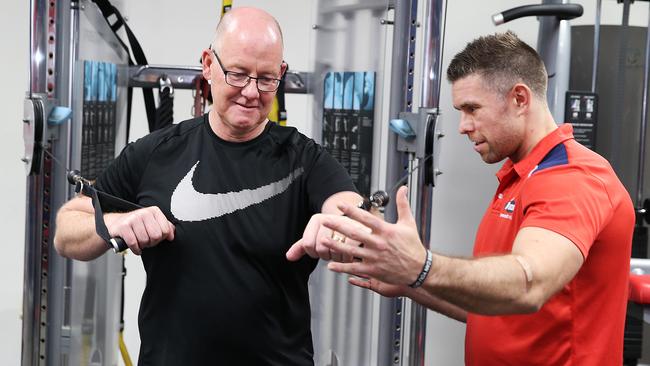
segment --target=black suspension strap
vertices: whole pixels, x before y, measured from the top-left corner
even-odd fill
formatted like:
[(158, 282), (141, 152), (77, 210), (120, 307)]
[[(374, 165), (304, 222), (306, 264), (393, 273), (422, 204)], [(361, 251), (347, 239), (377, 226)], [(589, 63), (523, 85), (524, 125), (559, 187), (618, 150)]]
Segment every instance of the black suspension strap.
[(138, 209), (144, 207), (136, 204), (97, 190), (92, 185), (89, 181), (82, 177), (78, 171), (72, 170), (67, 173), (67, 178), (70, 184), (75, 185), (75, 191), (91, 198), (94, 210), (95, 225), (95, 229), (98, 235), (108, 243), (113, 249), (116, 254), (129, 248), (121, 237), (112, 237), (107, 228), (104, 219), (104, 213), (102, 207), (108, 208), (109, 212), (122, 211), (129, 211)]
[[(147, 60), (140, 44), (121, 14), (108, 0), (93, 0), (99, 8), (106, 21), (114, 33), (119, 42), (127, 53), (128, 57), (129, 66), (136, 65), (148, 65)], [(155, 114), (155, 102), (152, 88), (142, 88), (149, 129), (151, 131), (153, 131), (156, 123)], [(126, 138), (128, 142), (129, 135), (131, 120), (132, 99), (133, 87), (127, 87), (127, 115)], [(117, 32), (121, 27), (124, 27), (130, 47), (126, 45)], [(112, 16), (115, 16), (115, 20), (113, 23), (108, 19)], [(131, 57), (132, 52), (135, 62)]]
[(69, 183), (75, 186), (75, 192), (91, 198), (92, 204), (94, 209), (95, 227), (97, 234), (109, 244), (113, 248), (116, 253), (123, 251), (128, 248), (122, 238), (111, 236), (105, 224), (104, 217), (104, 211), (109, 212), (127, 212), (143, 208), (145, 207), (96, 189), (88, 179), (84, 178), (78, 170), (68, 170), (63, 163), (54, 156), (45, 145), (38, 141), (38, 145), (42, 150), (52, 161), (66, 172), (66, 177)]
[(173, 125), (174, 90), (171, 81), (167, 75), (162, 75), (159, 81), (160, 86), (159, 93), (159, 103), (156, 109), (156, 122), (154, 128), (149, 130), (151, 132)]
[[(285, 126), (287, 122), (287, 113), (285, 103), (285, 78), (286, 72), (282, 77), (278, 89), (276, 93), (276, 97), (278, 105), (278, 124)], [(287, 69), (288, 71), (288, 64)]]
[(200, 75), (194, 79), (195, 88), (193, 90), (194, 106), (193, 104), (192, 116), (197, 117), (203, 115), (205, 110), (206, 105), (208, 101), (211, 102), (210, 84)]

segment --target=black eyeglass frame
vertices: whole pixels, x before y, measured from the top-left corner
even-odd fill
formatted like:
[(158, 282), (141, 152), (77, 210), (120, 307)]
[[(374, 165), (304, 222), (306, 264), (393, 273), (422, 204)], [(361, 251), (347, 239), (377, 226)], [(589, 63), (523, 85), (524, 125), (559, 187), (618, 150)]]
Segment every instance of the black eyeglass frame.
[[(278, 90), (281, 80), (284, 75), (285, 74), (281, 75), (279, 79), (275, 78), (263, 77), (254, 77), (244, 73), (226, 70), (221, 61), (218, 55), (214, 49), (210, 48), (216, 59), (224, 75), (225, 80), (228, 85), (239, 88), (244, 88), (250, 83), (251, 79), (254, 79), (256, 83), (256, 86), (259, 92), (274, 92)], [(238, 76), (243, 77), (247, 77), (246, 82), (242, 85), (235, 85), (230, 82), (228, 76), (229, 74)], [(271, 90), (264, 90), (260, 89), (260, 85), (259, 80), (266, 80), (271, 81), (271, 80), (275, 81), (275, 88)], [(282, 61), (281, 65), (286, 63)]]

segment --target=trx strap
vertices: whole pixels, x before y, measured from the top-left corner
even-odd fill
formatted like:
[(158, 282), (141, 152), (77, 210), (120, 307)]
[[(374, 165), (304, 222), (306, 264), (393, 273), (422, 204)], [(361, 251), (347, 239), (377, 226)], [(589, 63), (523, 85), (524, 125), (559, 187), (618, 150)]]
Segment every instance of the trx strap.
[(160, 85), (159, 94), (159, 103), (156, 109), (156, 117), (155, 124), (152, 130), (150, 127), (150, 132), (170, 126), (173, 124), (174, 89), (168, 75), (162, 75), (159, 80)]
[(272, 106), (268, 116), (269, 120), (277, 122), (279, 125), (286, 126), (287, 120), (287, 112), (285, 106), (285, 77), (289, 67), (287, 63), (287, 68), (282, 76), (272, 104)]
[(195, 87), (193, 91), (194, 103), (192, 112), (192, 116), (198, 117), (204, 114), (206, 104), (209, 100), (211, 103), (210, 86), (206, 79), (199, 75), (194, 79)]
[(133, 366), (128, 350), (124, 341), (123, 335), (125, 323), (124, 318), (125, 292), (125, 288), (124, 284), (127, 271), (125, 264), (125, 257), (123, 254), (122, 259), (122, 268), (121, 279), (122, 283), (121, 290), (120, 313), (119, 336), (118, 335), (120, 353), (124, 362), (125, 366)]
[[(133, 366), (132, 362), (125, 344), (123, 335), (123, 331), (120, 331), (119, 336), (119, 347), (125, 366)], [(124, 286), (122, 286), (122, 310), (124, 306)], [(121, 327), (123, 330), (123, 309), (122, 312), (122, 327)], [(123, 261), (124, 263), (124, 258)]]
[[(117, 39), (126, 51), (128, 56), (129, 66), (136, 65), (148, 65), (145, 55), (137, 39), (124, 19), (119, 11), (107, 0), (92, 0), (97, 5), (108, 24), (114, 33)], [(155, 126), (155, 103), (152, 88), (142, 88), (149, 129), (152, 132)], [(127, 115), (126, 136), (127, 142), (129, 139), (129, 135), (131, 120), (131, 112), (133, 87), (127, 87)], [(130, 45), (130, 50), (117, 33), (123, 25)], [(116, 20), (112, 23), (108, 18), (114, 15)], [(136, 62), (130, 57), (132, 52)]]
[[(286, 126), (287, 120), (287, 113), (285, 107), (285, 80), (286, 70), (281, 78), (276, 94), (273, 100), (272, 106), (268, 116), (269, 120), (277, 122), (279, 125)], [(288, 71), (288, 64), (287, 69)]]
[(231, 10), (232, 6), (232, 0), (224, 0), (222, 3), (222, 9), (221, 16), (222, 16), (230, 10)]
[[(278, 116), (277, 123), (283, 126), (286, 126), (287, 120), (287, 113), (285, 105), (285, 76), (283, 75), (279, 84), (279, 87), (277, 91), (275, 99), (277, 100), (277, 112)], [(287, 69), (288, 71), (288, 64)], [(285, 73), (286, 76), (286, 70)]]

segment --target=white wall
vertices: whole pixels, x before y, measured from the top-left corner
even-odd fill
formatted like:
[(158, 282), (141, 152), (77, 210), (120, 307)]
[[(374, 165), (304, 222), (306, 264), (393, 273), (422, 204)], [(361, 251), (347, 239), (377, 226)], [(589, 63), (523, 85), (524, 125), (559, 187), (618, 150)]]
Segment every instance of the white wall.
[[(23, 153), (22, 130), (22, 99), (27, 88), (28, 64), (29, 1), (11, 1), (4, 4), (0, 16), (0, 45), (4, 51), (2, 63), (4, 74), (0, 97), (4, 120), (0, 127), (0, 165), (3, 177), (0, 181), (0, 225), (4, 238), (3, 254), (0, 258), (0, 274), (3, 279), (0, 289), (0, 352), (4, 364), (19, 365), (20, 359), (22, 290), (24, 233), (25, 179), (23, 165), (19, 160)], [(465, 139), (455, 132), (458, 116), (451, 106), (449, 86), (443, 82), (441, 105), (447, 133), (444, 143), (441, 167), (444, 173), (434, 197), (433, 247), (448, 254), (470, 254), (475, 226), (495, 187), (494, 172), (497, 167), (484, 165), (474, 153)], [(129, 1), (123, 11), (152, 64), (198, 65), (199, 53), (210, 41), (220, 10), (220, 1), (205, 0), (186, 2), (159, 0), (155, 1)], [(521, 1), (509, 0), (488, 1), (464, 0), (449, 0), (443, 69), (447, 67), (451, 57), (469, 41), (480, 35), (512, 29), (533, 46), (536, 42), (537, 22), (533, 19), (522, 19), (496, 28), (491, 24), (490, 16), (497, 11), (520, 5)], [(311, 69), (313, 1), (293, 0), (264, 1), (260, 0), (234, 0), (236, 6), (253, 5), (266, 9), (277, 17), (284, 30), (286, 59), (293, 69), (307, 72)], [(462, 365), (464, 327), (429, 312), (426, 365)], [(126, 338), (131, 355), (136, 359), (138, 348), (137, 323), (137, 308), (144, 283), (144, 276), (140, 259), (130, 254), (127, 258), (128, 271), (127, 283)], [(287, 100), (290, 122), (307, 134), (311, 134), (308, 111), (311, 100), (303, 96), (290, 95)], [(146, 121), (139, 93), (135, 93), (132, 135), (137, 136), (146, 132)], [(613, 1), (603, 1), (603, 24), (619, 24), (623, 6)], [(188, 118), (191, 104), (189, 93), (181, 91), (175, 102), (175, 120)], [(631, 25), (647, 25), (648, 3), (637, 2), (632, 5)], [(573, 24), (591, 24), (595, 15), (593, 0), (575, 1), (585, 6), (585, 15)]]
[(3, 73), (3, 84), (0, 90), (0, 105), (3, 117), (0, 126), (0, 177), (0, 230), (3, 234), (2, 251), (0, 258), (0, 275), (2, 279), (0, 289), (0, 352), (5, 364), (18, 365), (20, 361), (22, 324), (20, 317), (22, 310), (22, 293), (24, 244), (25, 198), (26, 178), (24, 172), (24, 164), (19, 160), (23, 156), (22, 127), (23, 105), (24, 93), (28, 90), (29, 30), (29, 1), (13, 1), (4, 3), (0, 12), (0, 44), (4, 55), (1, 62)]

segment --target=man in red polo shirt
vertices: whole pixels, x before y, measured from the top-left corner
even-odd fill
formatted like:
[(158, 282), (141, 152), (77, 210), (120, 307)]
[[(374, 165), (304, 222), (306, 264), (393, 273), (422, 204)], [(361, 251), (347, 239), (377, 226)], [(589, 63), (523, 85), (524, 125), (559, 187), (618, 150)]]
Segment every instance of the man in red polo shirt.
[[(469, 137), (475, 150), (486, 163), (506, 162), (498, 173), (499, 186), (477, 232), (473, 258), (454, 258), (432, 253), (422, 247), (407, 200), (405, 186), (397, 193), (398, 223), (390, 224), (354, 207), (341, 207), (346, 217), (326, 216), (321, 219), (325, 226), (365, 244), (362, 248), (325, 238), (322, 243), (332, 250), (362, 260), (351, 263), (328, 263), (331, 270), (348, 273), (368, 279), (351, 278), (350, 282), (388, 296), (408, 296), (430, 308), (467, 323), (465, 359), (468, 365), (621, 365), (634, 211), (629, 195), (606, 160), (575, 141), (570, 124), (557, 126), (546, 103), (546, 71), (538, 54), (511, 32), (477, 38), (452, 60), (447, 72), (452, 88), (454, 106), (461, 114), (459, 132)], [(361, 228), (359, 222), (373, 231)]]

